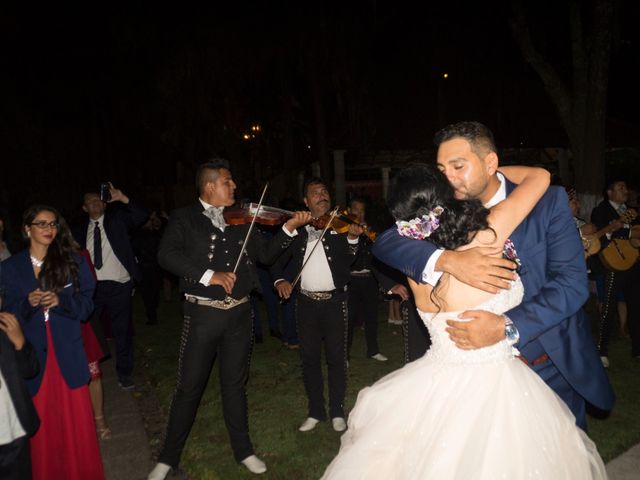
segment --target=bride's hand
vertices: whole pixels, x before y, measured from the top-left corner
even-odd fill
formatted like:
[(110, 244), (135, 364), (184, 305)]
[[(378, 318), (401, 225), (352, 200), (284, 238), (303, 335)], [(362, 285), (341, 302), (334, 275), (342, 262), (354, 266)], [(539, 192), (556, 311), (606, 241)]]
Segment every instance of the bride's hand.
[(514, 262), (495, 256), (503, 252), (501, 247), (476, 247), (465, 250), (455, 251), (445, 250), (436, 263), (435, 270), (449, 273), (461, 282), (490, 293), (496, 293), (501, 289), (508, 289), (510, 286), (509, 282), (516, 278), (515, 270), (516, 266)]
[(489, 346), (499, 342), (505, 338), (505, 321), (503, 316), (495, 314), (491, 312), (480, 310), (469, 310), (460, 314), (458, 318), (471, 320), (465, 322), (450, 320), (446, 320), (449, 327), (445, 329), (458, 348), (465, 350), (471, 350)]

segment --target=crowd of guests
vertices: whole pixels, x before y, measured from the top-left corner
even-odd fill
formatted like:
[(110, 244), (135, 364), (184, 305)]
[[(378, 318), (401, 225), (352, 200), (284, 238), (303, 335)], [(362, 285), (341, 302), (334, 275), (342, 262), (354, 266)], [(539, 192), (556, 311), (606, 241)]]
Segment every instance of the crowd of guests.
[[(355, 221), (347, 234), (328, 233), (307, 224), (310, 218), (321, 218), (332, 212), (331, 196), (324, 180), (311, 178), (304, 184), (304, 206), (283, 227), (265, 228), (243, 251), (238, 247), (247, 228), (225, 225), (221, 210), (234, 204), (235, 184), (225, 163), (206, 163), (198, 169), (199, 202), (170, 216), (147, 209), (110, 184), (108, 201), (92, 191), (83, 196), (84, 221), (71, 228), (54, 207), (36, 204), (24, 212), (20, 232), (26, 248), (12, 235), (7, 217), (0, 216), (0, 387), (0, 439), (0, 478), (104, 478), (98, 441), (109, 441), (111, 432), (104, 412), (100, 362), (113, 354), (119, 386), (126, 391), (135, 388), (132, 377), (134, 367), (131, 301), (134, 286), (141, 294), (148, 326), (157, 324), (161, 292), (172, 274), (178, 277), (181, 292), (186, 294), (178, 378), (164, 446), (150, 480), (163, 479), (178, 464), (216, 356), (219, 362), (223, 412), (236, 460), (253, 473), (266, 472), (266, 465), (255, 455), (248, 434), (245, 384), (248, 376), (251, 341), (263, 342), (260, 301), (264, 301), (269, 333), (287, 348), (300, 351), (308, 413), (298, 429), (306, 433), (327, 417), (337, 432), (347, 429), (344, 399), (354, 333), (363, 328), (368, 359), (387, 361), (378, 344), (378, 299), (389, 300), (389, 323), (403, 325), (406, 362), (422, 357), (431, 342), (402, 276), (375, 260), (370, 250), (375, 238), (367, 229), (367, 199), (353, 196), (346, 211)], [(589, 222), (580, 218), (578, 196), (573, 188), (567, 187), (568, 198), (585, 247), (585, 256), (598, 300), (599, 314), (599, 349), (603, 365), (609, 367), (608, 348), (615, 317), (622, 335), (631, 335), (632, 356), (640, 358), (639, 294), (640, 261), (622, 267), (603, 261), (599, 252), (627, 241), (637, 251), (637, 193), (619, 179), (606, 183), (604, 200), (592, 211)], [(328, 367), (328, 404), (325, 400), (321, 357), (324, 350)], [(230, 262), (246, 257), (231, 274)], [(601, 248), (595, 252), (588, 248), (597, 240)], [(113, 338), (112, 354), (106, 338)]]

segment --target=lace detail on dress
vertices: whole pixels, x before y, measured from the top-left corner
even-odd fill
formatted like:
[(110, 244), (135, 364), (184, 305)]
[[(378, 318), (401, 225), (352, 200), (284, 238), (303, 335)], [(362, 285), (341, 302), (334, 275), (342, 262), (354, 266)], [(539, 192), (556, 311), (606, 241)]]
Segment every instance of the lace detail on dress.
[[(460, 364), (489, 363), (500, 362), (511, 359), (518, 353), (504, 340), (491, 346), (475, 350), (462, 350), (456, 347), (445, 330), (447, 319), (463, 320), (456, 318), (461, 311), (430, 313), (418, 310), (419, 314), (430, 333), (432, 344), (425, 356), (436, 362)], [(520, 304), (524, 294), (524, 289), (520, 278), (512, 282), (511, 289), (501, 291), (479, 305), (472, 310), (486, 310), (497, 314), (501, 314)]]

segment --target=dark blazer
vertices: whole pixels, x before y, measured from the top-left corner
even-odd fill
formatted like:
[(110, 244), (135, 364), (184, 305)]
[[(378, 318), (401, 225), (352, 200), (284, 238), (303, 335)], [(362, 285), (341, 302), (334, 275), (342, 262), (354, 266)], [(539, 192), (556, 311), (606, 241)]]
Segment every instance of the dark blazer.
[[(339, 234), (332, 230), (328, 230), (322, 240), (322, 244), (316, 248), (325, 248), (325, 253), (332, 275), (336, 289), (343, 289), (350, 280), (350, 267), (358, 250), (358, 244), (348, 244), (347, 234)], [(273, 280), (284, 279), (292, 281), (291, 274), (295, 277), (301, 269), (307, 245), (308, 236), (305, 226), (297, 230), (298, 234), (289, 249), (271, 266), (270, 271)], [(300, 282), (296, 285), (299, 287)]]
[[(217, 285), (204, 286), (198, 282), (207, 270), (232, 272), (238, 257), (249, 225), (226, 226), (224, 233), (212, 224), (211, 220), (203, 214), (204, 209), (201, 202), (195, 204), (178, 210), (172, 213), (161, 241), (158, 253), (158, 262), (165, 269), (179, 277), (180, 289), (185, 293), (213, 299), (224, 299), (226, 295), (224, 289)], [(258, 261), (269, 266), (294, 240), (280, 229), (270, 240), (255, 228), (250, 236), (246, 249), (247, 253), (240, 262), (237, 272), (237, 279), (231, 294), (233, 298), (239, 299), (249, 294), (251, 290), (259, 286), (254, 262)]]
[[(506, 313), (513, 321), (520, 333), (518, 348), (528, 359), (527, 350), (543, 348), (562, 375), (583, 398), (600, 409), (610, 410), (614, 403), (614, 396), (591, 335), (589, 323), (582, 309), (589, 295), (586, 267), (580, 239), (568, 205), (568, 200), (564, 189), (551, 186), (529, 215), (510, 236), (515, 246), (522, 264), (520, 275), (524, 285), (525, 295), (521, 304)], [(394, 227), (379, 236), (373, 248), (373, 253), (384, 262), (398, 269), (418, 282), (428, 259), (437, 250), (434, 245), (425, 241), (416, 241), (400, 236)], [(507, 182), (507, 195), (516, 187), (511, 182)]]
[[(132, 278), (138, 283), (141, 279), (141, 272), (139, 268), (131, 245), (130, 236), (131, 231), (143, 225), (148, 218), (149, 214), (146, 209), (130, 201), (128, 204), (117, 204), (109, 205), (105, 211), (104, 218), (104, 233), (107, 237), (115, 255), (122, 264)], [(87, 217), (84, 221), (79, 224), (74, 226), (73, 233), (75, 240), (79, 243), (82, 248), (86, 248), (86, 242), (90, 219)]]
[(0, 369), (4, 378), (4, 383), (0, 388), (7, 388), (12, 402), (20, 422), (28, 437), (32, 436), (38, 428), (40, 423), (39, 419), (26, 386), (25, 380), (33, 377), (39, 372), (39, 364), (34, 350), (28, 339), (20, 351), (16, 351), (13, 344), (8, 338), (4, 332), (0, 332)]
[[(80, 322), (87, 320), (94, 308), (92, 299), (95, 286), (95, 281), (85, 260), (77, 254), (74, 258), (79, 267), (79, 291), (76, 292), (70, 278), (68, 285), (58, 294), (59, 305), (49, 310), (49, 323), (55, 349), (55, 354), (63, 377), (70, 388), (76, 388), (87, 384), (89, 380), (89, 372), (81, 332)], [(33, 397), (38, 391), (46, 368), (47, 354), (47, 337), (44, 319), (44, 311), (41, 306), (33, 307), (28, 302), (28, 294), (38, 288), (39, 284), (34, 274), (28, 250), (24, 250), (4, 261), (0, 275), (0, 284), (5, 290), (5, 310), (14, 314), (20, 322), (26, 337), (33, 345), (41, 368), (39, 374), (27, 382), (29, 391)]]

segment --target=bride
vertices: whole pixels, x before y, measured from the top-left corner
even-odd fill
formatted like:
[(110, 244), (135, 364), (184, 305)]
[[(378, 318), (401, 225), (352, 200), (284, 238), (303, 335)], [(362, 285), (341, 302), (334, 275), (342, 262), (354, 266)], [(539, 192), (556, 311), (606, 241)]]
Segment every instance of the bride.
[[(457, 348), (448, 335), (446, 321), (469, 309), (486, 310), (500, 314), (519, 304), (524, 296), (521, 279), (514, 280), (511, 288), (492, 295), (460, 282), (446, 273), (435, 288), (410, 281), (419, 314), (429, 330), (433, 345), (423, 357), (388, 375), (359, 393), (356, 404), (349, 417), (347, 432), (342, 436), (340, 451), (325, 471), (323, 479), (439, 479), (546, 479), (606, 479), (605, 468), (593, 442), (575, 424), (575, 419), (566, 405), (529, 367), (517, 359), (518, 353), (506, 339), (494, 345), (474, 350)], [(438, 246), (447, 249), (508, 245), (508, 237), (533, 208), (549, 186), (549, 175), (545, 170), (522, 167), (502, 167), (501, 172), (519, 186), (502, 202), (487, 211), (478, 200), (457, 200), (447, 178), (432, 165), (417, 165), (403, 170), (394, 180), (395, 189), (403, 189), (390, 208), (396, 218), (399, 232), (412, 238), (429, 240)]]

